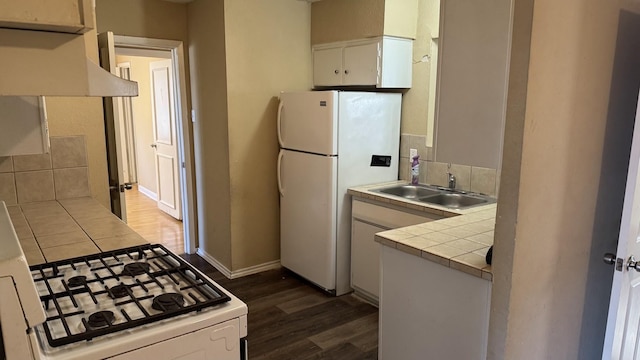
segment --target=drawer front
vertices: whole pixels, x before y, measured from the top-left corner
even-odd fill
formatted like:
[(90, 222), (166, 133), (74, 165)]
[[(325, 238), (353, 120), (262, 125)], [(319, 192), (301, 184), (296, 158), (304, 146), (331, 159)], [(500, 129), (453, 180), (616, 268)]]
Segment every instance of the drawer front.
[(390, 229), (414, 225), (440, 219), (444, 217), (433, 214), (426, 213), (418, 215), (407, 211), (407, 212), (397, 210), (385, 207), (381, 205), (377, 205), (354, 199), (352, 206), (352, 217)]

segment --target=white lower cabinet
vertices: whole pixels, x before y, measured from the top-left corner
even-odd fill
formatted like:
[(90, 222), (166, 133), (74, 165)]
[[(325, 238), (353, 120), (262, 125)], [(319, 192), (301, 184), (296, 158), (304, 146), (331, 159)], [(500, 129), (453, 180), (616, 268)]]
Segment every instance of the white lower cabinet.
[(491, 290), (491, 282), (401, 251), (387, 246), (381, 246), (381, 291), (379, 317), (379, 359), (386, 360), (461, 359), (470, 360), (477, 359), (482, 360), (486, 359), (488, 334)]
[(393, 206), (389, 204), (372, 201), (366, 201), (354, 198), (352, 202), (351, 264), (351, 285), (356, 294), (375, 304), (378, 304), (380, 283), (380, 245), (374, 239), (376, 233), (402, 227), (428, 222), (442, 218), (442, 216), (414, 211)]

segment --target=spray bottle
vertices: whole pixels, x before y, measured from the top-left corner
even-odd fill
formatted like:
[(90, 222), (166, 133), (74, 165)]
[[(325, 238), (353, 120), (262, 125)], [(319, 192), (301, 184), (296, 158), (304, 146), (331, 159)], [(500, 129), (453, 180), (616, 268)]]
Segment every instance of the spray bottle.
[(417, 155), (412, 158), (411, 171), (411, 184), (416, 185), (419, 183), (419, 155)]

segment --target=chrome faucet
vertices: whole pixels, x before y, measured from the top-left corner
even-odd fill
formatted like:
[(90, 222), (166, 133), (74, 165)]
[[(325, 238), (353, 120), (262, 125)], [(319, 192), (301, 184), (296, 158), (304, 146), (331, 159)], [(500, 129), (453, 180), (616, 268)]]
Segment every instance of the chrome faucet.
[(448, 178), (448, 188), (451, 189), (455, 189), (456, 185), (456, 179), (454, 175), (450, 172), (451, 165), (449, 162), (447, 165), (447, 170), (448, 170), (447, 174)]
[(455, 176), (451, 173), (449, 171), (448, 176), (448, 187), (451, 189), (455, 189), (456, 185), (456, 180)]

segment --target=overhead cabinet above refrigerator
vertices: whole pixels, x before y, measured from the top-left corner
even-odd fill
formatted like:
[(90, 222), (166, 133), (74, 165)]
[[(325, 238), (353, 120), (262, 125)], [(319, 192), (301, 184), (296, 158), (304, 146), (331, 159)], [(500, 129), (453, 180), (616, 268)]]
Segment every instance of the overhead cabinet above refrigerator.
[(347, 187), (397, 180), (398, 164), (401, 99), (401, 94), (362, 92), (319, 91), (314, 92), (281, 93), (278, 115), (278, 136), (281, 148), (277, 168), (281, 205), (281, 262), (283, 266), (306, 278), (327, 291), (340, 295), (350, 291), (350, 202), (346, 197)]
[(397, 37), (383, 36), (381, 37), (314, 45), (312, 50), (313, 54), (313, 80), (314, 88), (319, 89), (331, 87), (370, 87), (382, 89), (392, 89), (411, 88), (412, 80), (412, 70), (413, 40)]

